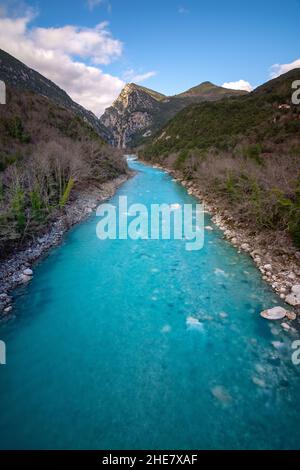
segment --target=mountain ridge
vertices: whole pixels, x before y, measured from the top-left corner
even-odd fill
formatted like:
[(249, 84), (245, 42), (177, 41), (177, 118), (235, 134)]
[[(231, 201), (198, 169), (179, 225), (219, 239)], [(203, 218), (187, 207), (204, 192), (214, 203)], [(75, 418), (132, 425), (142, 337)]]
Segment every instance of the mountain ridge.
[(86, 109), (82, 106), (74, 101), (63, 89), (37, 71), (31, 68), (2, 49), (0, 47), (0, 80), (4, 81), (6, 85), (9, 85), (18, 89), (31, 91), (47, 98), (56, 104), (71, 111), (84, 119), (86, 123), (90, 124), (100, 137), (107, 141), (111, 139), (109, 132), (101, 123), (92, 111)]
[(210, 82), (206, 81), (179, 94), (172, 96), (168, 96), (153, 90), (134, 83), (126, 84), (117, 98), (110, 107), (106, 109), (104, 113), (100, 118), (100, 122), (105, 126), (112, 137), (111, 144), (120, 148), (125, 148), (128, 146), (134, 146), (152, 135), (172, 118), (180, 111), (189, 105), (205, 101), (213, 101), (228, 97), (244, 95), (248, 93), (241, 90), (231, 90), (215, 85)]

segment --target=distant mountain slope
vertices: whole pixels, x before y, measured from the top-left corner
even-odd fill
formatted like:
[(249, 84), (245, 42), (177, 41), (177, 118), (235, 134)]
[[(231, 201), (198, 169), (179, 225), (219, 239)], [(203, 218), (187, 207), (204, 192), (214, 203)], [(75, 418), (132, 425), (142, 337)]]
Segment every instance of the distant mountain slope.
[(244, 140), (248, 140), (261, 143), (265, 140), (286, 140), (290, 137), (295, 137), (300, 129), (299, 114), (299, 107), (291, 104), (292, 82), (300, 76), (300, 70), (296, 69), (265, 84), (245, 96), (233, 97), (226, 100), (200, 103), (182, 110), (153, 138), (151, 143), (146, 148), (146, 152), (154, 156), (162, 156), (171, 152), (176, 152), (185, 149), (190, 150), (197, 149), (204, 152), (213, 148), (220, 150), (230, 150)]
[(143, 159), (162, 164), (178, 171), (184, 178), (196, 181), (202, 193), (211, 198), (218, 207), (225, 206), (235, 220), (245, 224), (256, 234), (268, 230), (275, 236), (280, 231), (292, 236), (295, 244), (300, 248), (300, 105), (292, 105), (293, 82), (300, 79), (300, 69), (295, 69), (261, 86), (246, 96), (234, 97), (225, 100), (196, 104), (181, 111), (154, 136), (151, 142), (140, 149), (140, 155)]
[(209, 82), (208, 81), (181, 94), (171, 97), (167, 97), (157, 92), (135, 84), (127, 84), (111, 107), (106, 110), (104, 114), (100, 119), (101, 123), (107, 128), (113, 137), (112, 144), (118, 147), (123, 148), (136, 145), (142, 141), (143, 139), (152, 135), (180, 111), (189, 105), (204, 101), (211, 101), (218, 100), (222, 98), (244, 94), (247, 92), (226, 89), (215, 85)]
[(45, 97), (57, 104), (73, 112), (84, 119), (88, 123), (90, 124), (97, 133), (107, 141), (112, 140), (108, 130), (103, 126), (99, 120), (94, 114), (72, 100), (68, 94), (54, 83), (36, 71), (30, 68), (3, 50), (0, 49), (0, 80), (4, 81), (6, 85), (10, 85), (21, 90), (29, 90)]
[(218, 98), (221, 98), (231, 96), (238, 96), (243, 94), (247, 94), (247, 92), (236, 90), (229, 90), (229, 89), (214, 85), (212, 82), (206, 81), (197, 86), (194, 87), (178, 95), (175, 95), (174, 98), (187, 98), (200, 97), (204, 100), (210, 100), (214, 101)]

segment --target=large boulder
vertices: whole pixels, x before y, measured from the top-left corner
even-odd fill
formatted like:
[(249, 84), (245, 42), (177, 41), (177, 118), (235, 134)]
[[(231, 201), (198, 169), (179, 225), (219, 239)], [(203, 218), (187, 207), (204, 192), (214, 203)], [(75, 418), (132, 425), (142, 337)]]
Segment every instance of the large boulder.
[(280, 320), (286, 317), (286, 313), (287, 313), (285, 309), (279, 306), (278, 306), (271, 309), (266, 310), (262, 312), (261, 311), (261, 316), (266, 319), (269, 320)]
[(286, 296), (285, 300), (289, 305), (294, 306), (300, 306), (300, 292), (299, 294), (292, 292), (292, 293), (287, 296)]
[(300, 285), (298, 284), (299, 285), (294, 285), (292, 288), (292, 293), (296, 294), (300, 296)]

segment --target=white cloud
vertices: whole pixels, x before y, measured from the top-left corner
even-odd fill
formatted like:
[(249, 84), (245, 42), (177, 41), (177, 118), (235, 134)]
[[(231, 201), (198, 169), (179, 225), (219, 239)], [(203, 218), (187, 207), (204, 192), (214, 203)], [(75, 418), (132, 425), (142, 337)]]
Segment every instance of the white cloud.
[(157, 75), (157, 72), (153, 71), (151, 71), (144, 73), (137, 73), (133, 70), (129, 70), (124, 73), (124, 80), (128, 82), (131, 82), (140, 83), (149, 79)]
[(82, 28), (74, 26), (66, 26), (59, 28), (36, 28), (30, 35), (31, 39), (40, 47), (44, 49), (50, 49), (58, 52), (62, 50), (69, 55), (77, 56), (81, 58), (89, 58), (94, 64), (108, 64), (115, 58), (119, 57), (122, 52), (122, 45), (120, 41), (113, 39), (107, 29), (107, 23), (101, 23), (92, 28)]
[(95, 114), (100, 115), (111, 103), (116, 97), (124, 85), (123, 80), (105, 73), (94, 65), (107, 64), (122, 55), (122, 43), (111, 36), (107, 23), (102, 23), (92, 28), (83, 28), (71, 25), (58, 28), (30, 28), (30, 24), (33, 18), (33, 14), (29, 12), (22, 17), (15, 18), (9, 17), (0, 17), (0, 43), (2, 48), (15, 57), (53, 81), (62, 88), (76, 101), (88, 109), (92, 110)]
[(92, 11), (94, 8), (104, 2), (102, 1), (104, 0), (87, 0), (87, 2), (88, 8)]
[(291, 70), (296, 68), (300, 68), (300, 59), (296, 59), (296, 60), (290, 63), (286, 64), (274, 64), (271, 68), (271, 78), (275, 78)]
[(184, 14), (188, 14), (189, 12), (190, 11), (186, 8), (182, 6), (181, 5), (178, 9), (178, 13), (184, 15)]
[(253, 86), (247, 81), (240, 79), (242, 80), (240, 80), (233, 82), (227, 82), (223, 83), (222, 87), (229, 89), (238, 90), (242, 90), (247, 91), (249, 92), (253, 90)]
[(110, 14), (112, 11), (112, 7), (111, 3), (107, 0), (86, 0), (86, 3), (88, 8), (91, 12), (97, 7), (100, 5), (105, 5), (108, 13)]

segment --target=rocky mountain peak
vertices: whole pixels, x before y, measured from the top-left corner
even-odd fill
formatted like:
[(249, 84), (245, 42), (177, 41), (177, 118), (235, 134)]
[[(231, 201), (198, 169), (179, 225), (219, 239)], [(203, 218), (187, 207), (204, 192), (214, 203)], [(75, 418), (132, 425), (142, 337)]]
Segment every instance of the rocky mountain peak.
[(225, 89), (217, 86), (207, 81), (180, 94), (169, 97), (150, 89), (134, 83), (129, 83), (128, 82), (110, 108), (108, 108), (100, 119), (101, 123), (107, 128), (112, 136), (111, 144), (123, 148), (138, 144), (162, 127), (167, 121), (175, 116), (180, 111), (188, 105), (204, 101), (211, 101), (220, 99), (224, 97), (244, 93), (238, 91)]

